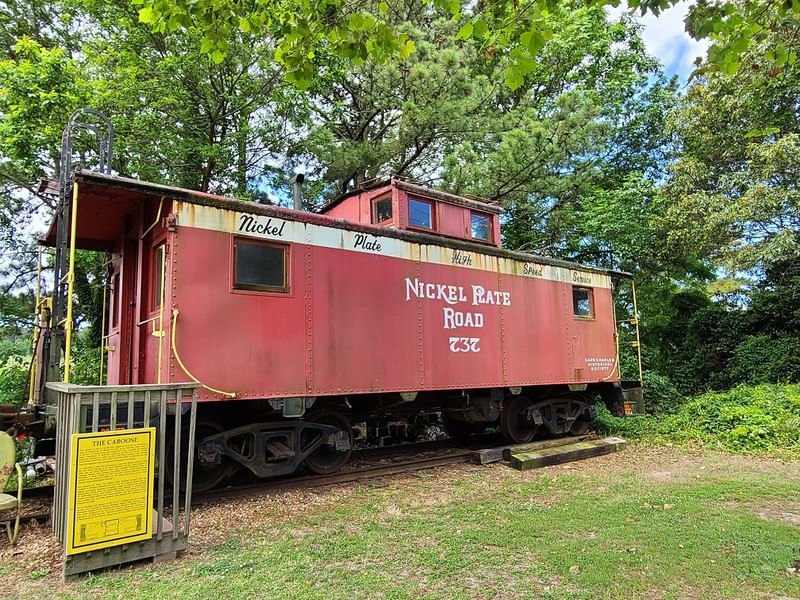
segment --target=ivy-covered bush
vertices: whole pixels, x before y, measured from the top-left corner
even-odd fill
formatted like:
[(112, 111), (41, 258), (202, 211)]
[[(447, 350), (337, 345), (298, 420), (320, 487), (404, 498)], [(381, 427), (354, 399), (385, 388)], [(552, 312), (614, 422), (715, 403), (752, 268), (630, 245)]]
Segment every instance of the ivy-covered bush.
[(800, 345), (797, 337), (786, 335), (771, 335), (761, 334), (744, 338), (734, 351), (733, 355), (724, 372), (724, 382), (731, 384), (742, 383), (752, 385), (757, 385), (763, 383), (773, 383), (790, 382), (797, 379), (797, 375), (800, 371)]
[(644, 396), (646, 400), (647, 412), (653, 414), (672, 414), (679, 410), (684, 398), (676, 387), (669, 378), (654, 371), (644, 371), (642, 385)]
[(709, 392), (687, 400), (675, 414), (658, 414), (622, 419), (614, 417), (601, 408), (594, 426), (601, 432), (648, 440), (661, 443), (670, 442), (680, 443), (693, 442), (715, 446), (734, 453), (765, 453), (777, 451), (788, 451), (793, 454), (800, 454), (800, 385), (761, 385), (757, 386), (740, 386), (723, 393)]
[(105, 382), (105, 368), (102, 369), (104, 377), (102, 383), (100, 378), (101, 368), (101, 360), (105, 361), (105, 354), (101, 354), (99, 347), (94, 347), (92, 343), (91, 337), (88, 331), (82, 330), (76, 338), (72, 348), (71, 357), (72, 368), (71, 373), (70, 382), (79, 385), (99, 385)]

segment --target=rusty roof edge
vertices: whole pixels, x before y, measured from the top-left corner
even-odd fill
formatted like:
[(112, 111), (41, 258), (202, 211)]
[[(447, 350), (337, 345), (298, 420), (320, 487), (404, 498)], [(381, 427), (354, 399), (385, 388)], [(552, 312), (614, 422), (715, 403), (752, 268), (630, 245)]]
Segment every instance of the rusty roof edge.
[(390, 187), (392, 179), (388, 177), (376, 177), (365, 182), (358, 187), (350, 191), (335, 197), (313, 212), (322, 214), (346, 200), (354, 196), (367, 192), (376, 192), (380, 193), (380, 189), (384, 187)]
[[(73, 180), (78, 182), (99, 183), (104, 183), (123, 189), (157, 194), (175, 199), (209, 199), (232, 200), (228, 197), (183, 188), (143, 181), (131, 178), (101, 173), (89, 170), (79, 170), (74, 173)], [(237, 199), (236, 202), (246, 202)]]
[(566, 268), (577, 269), (614, 276), (632, 277), (631, 273), (586, 265), (573, 262), (454, 239), (409, 231), (386, 228), (354, 222), (315, 213), (300, 211), (272, 205), (267, 205), (159, 184), (84, 170), (75, 173), (75, 180), (90, 183), (103, 184), (124, 189), (163, 196), (176, 200), (219, 208), (247, 212), (313, 224), (366, 233), (377, 236), (392, 237), (406, 241), (430, 245), (434, 245), (500, 257)]
[(485, 212), (489, 212), (497, 214), (504, 212), (504, 210), (501, 206), (480, 201), (433, 189), (412, 183), (397, 179), (393, 179), (395, 186), (404, 191), (425, 196), (446, 202)]

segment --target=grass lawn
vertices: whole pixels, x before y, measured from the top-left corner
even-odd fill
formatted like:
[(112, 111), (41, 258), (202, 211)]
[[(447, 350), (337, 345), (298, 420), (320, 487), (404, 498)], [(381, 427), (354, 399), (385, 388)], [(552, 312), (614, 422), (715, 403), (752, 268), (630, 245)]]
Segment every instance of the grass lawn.
[(191, 549), (177, 561), (163, 565), (135, 565), (61, 584), (59, 569), (46, 559), (48, 530), (23, 530), (16, 555), (0, 541), (0, 595), (16, 593), (21, 597), (112, 598), (326, 598), (743, 598), (800, 598), (800, 563), (800, 461), (751, 458), (713, 452), (631, 445), (623, 452), (572, 464), (520, 473), (500, 464), (483, 467), (460, 465), (434, 469), (419, 476), (399, 475), (365, 483), (283, 493), (200, 508), (194, 512)]

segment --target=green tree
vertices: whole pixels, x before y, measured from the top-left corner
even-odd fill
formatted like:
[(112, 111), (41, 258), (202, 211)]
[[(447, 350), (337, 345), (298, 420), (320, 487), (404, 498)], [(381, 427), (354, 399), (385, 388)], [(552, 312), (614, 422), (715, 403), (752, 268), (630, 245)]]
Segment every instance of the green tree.
[(772, 263), (798, 264), (800, 257), (800, 197), (797, 183), (800, 179), (800, 120), (796, 100), (799, 90), (797, 83), (798, 65), (788, 65), (783, 73), (768, 78), (770, 67), (759, 59), (765, 48), (780, 43), (795, 44), (777, 35), (769, 38), (763, 47), (750, 49), (744, 56), (741, 69), (734, 75), (712, 74), (705, 80), (691, 87), (680, 107), (670, 116), (670, 127), (680, 141), (680, 157), (669, 166), (671, 178), (665, 192), (671, 204), (664, 224), (670, 229), (669, 241), (680, 251), (716, 261), (731, 271), (763, 272)]
[[(270, 169), (270, 163), (284, 151), (289, 127), (284, 114), (290, 112), (294, 90), (284, 85), (268, 39), (257, 45), (231, 39), (225, 59), (218, 64), (196, 50), (197, 31), (158, 35), (137, 20), (135, 10), (126, 2), (101, 3), (81, 0), (65, 4), (41, 5), (34, 2), (10, 2), (0, 8), (0, 20), (9, 25), (3, 32), (7, 53), (0, 58), (0, 213), (2, 260), (1, 291), (24, 290), (26, 299), (32, 297), (37, 253), (33, 237), (52, 213), (57, 197), (38, 193), (38, 180), (59, 178), (61, 135), (72, 111), (87, 106), (107, 113), (118, 127), (113, 168), (118, 173), (200, 190), (256, 198), (262, 195), (257, 178)], [(76, 264), (77, 321), (89, 327), (81, 343), (99, 346), (102, 302), (101, 286), (105, 278), (104, 256), (80, 257)], [(75, 144), (74, 164), (92, 165), (91, 145), (79, 137)], [(0, 306), (4, 320), (22, 327), (11, 301)], [(23, 19), (35, 15), (34, 23)]]
[(547, 22), (555, 33), (539, 54), (537, 66), (525, 75), (523, 84), (513, 91), (495, 81), (496, 98), (479, 131), (452, 148), (445, 158), (444, 183), (452, 191), (472, 193), (500, 201), (508, 210), (504, 233), (506, 247), (617, 268), (634, 268), (653, 234), (646, 230), (661, 209), (651, 183), (669, 150), (669, 139), (664, 133), (664, 115), (675, 99), (675, 84), (662, 79), (656, 60), (647, 55), (635, 23), (626, 18), (611, 22), (603, 9), (574, 3), (551, 13)]
[(155, 33), (137, 21), (137, 11), (125, 0), (110, 3), (87, 0), (80, 5), (86, 16), (95, 22), (99, 33), (83, 43), (86, 61), (96, 79), (104, 83), (96, 103), (106, 112), (114, 116), (119, 142), (116, 153), (115, 169), (124, 174), (133, 174), (150, 181), (165, 182), (190, 189), (248, 197), (256, 193), (254, 183), (285, 150), (289, 136), (287, 117), (294, 103), (290, 97), (297, 93), (283, 83), (280, 69), (273, 60), (273, 47), (270, 39), (244, 40), (234, 31), (226, 42), (228, 50), (223, 60), (216, 62), (196, 49), (200, 34), (196, 28), (170, 33)]
[(11, 49), (11, 56), (0, 61), (0, 167), (0, 244), (4, 258), (1, 271), (3, 292), (31, 285), (37, 271), (36, 262), (37, 252), (33, 240), (20, 232), (29, 230), (34, 220), (47, 218), (56, 204), (53, 196), (37, 193), (38, 180), (58, 177), (61, 134), (69, 116), (77, 107), (88, 104), (92, 94), (92, 85), (83, 72), (63, 48), (48, 49), (31, 38), (23, 37)]
[[(470, 2), (463, 0), (407, 0), (397, 3), (369, 0), (285, 0), (273, 3), (241, 2), (225, 0), (134, 0), (142, 7), (138, 17), (161, 33), (195, 26), (202, 32), (201, 49), (220, 63), (228, 49), (228, 37), (236, 30), (259, 37), (267, 30), (275, 39), (277, 60), (285, 66), (287, 78), (305, 88), (319, 71), (315, 58), (322, 49), (360, 65), (368, 58), (383, 63), (410, 55), (415, 49), (413, 41), (390, 25), (395, 11), (433, 12), (460, 23), (456, 39), (476, 39), (487, 54), (505, 53), (508, 57), (504, 73), (505, 83), (513, 90), (523, 84), (525, 76), (534, 69), (538, 55), (553, 33), (547, 18), (559, 5), (553, 0)], [(778, 0), (718, 0), (690, 5), (685, 21), (686, 28), (696, 39), (710, 39), (709, 62), (701, 69), (735, 73), (739, 66), (740, 56), (772, 31), (781, 28), (796, 28), (800, 4)], [(791, 46), (781, 43), (762, 56), (776, 69), (795, 62), (796, 55)], [(680, 0), (627, 0), (630, 9), (657, 14)], [(591, 6), (619, 5), (621, 0), (593, 0)]]
[(480, 71), (474, 46), (453, 40), (453, 23), (423, 14), (394, 24), (396, 28), (404, 30), (415, 43), (418, 52), (403, 63), (380, 64), (368, 59), (360, 68), (342, 59), (330, 56), (332, 68), (309, 88), (306, 100), (310, 116), (308, 134), (298, 148), (298, 156), (330, 185), (329, 194), (342, 193), (373, 177), (388, 174), (408, 176), (430, 183), (436, 181), (443, 157), (450, 147), (481, 129), (495, 99), (494, 85), (490, 78)]

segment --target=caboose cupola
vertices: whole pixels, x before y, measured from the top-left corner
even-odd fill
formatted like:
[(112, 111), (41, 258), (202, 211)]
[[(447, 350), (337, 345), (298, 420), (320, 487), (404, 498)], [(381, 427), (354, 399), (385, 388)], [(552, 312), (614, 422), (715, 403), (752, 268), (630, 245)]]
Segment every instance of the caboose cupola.
[(320, 212), (328, 216), (342, 218), (353, 222), (419, 232), (501, 247), (499, 216), (503, 209), (497, 205), (435, 190), (402, 180), (391, 178), (373, 181), (328, 203)]

